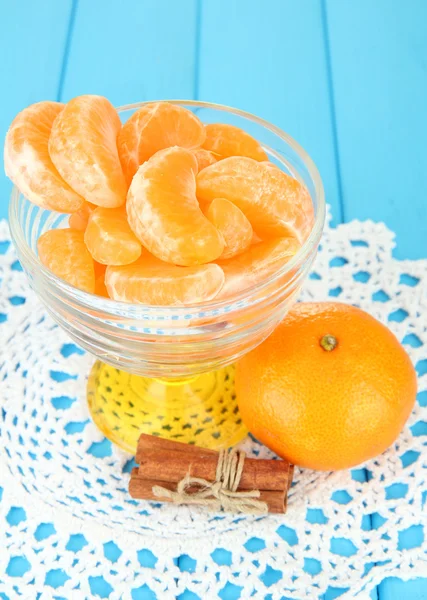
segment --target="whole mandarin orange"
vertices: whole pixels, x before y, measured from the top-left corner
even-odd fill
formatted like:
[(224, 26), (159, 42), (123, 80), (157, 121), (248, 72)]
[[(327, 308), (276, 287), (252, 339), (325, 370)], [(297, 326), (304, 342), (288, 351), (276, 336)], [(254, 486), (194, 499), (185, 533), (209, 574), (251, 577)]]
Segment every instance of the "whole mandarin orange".
[(396, 338), (388, 328), (360, 309), (340, 303), (298, 303), (269, 338), (253, 351), (243, 357), (237, 365), (236, 388), (241, 417), (250, 431), (261, 441), (279, 455), (300, 466), (318, 470), (333, 470), (353, 467), (381, 453), (395, 440), (407, 420), (415, 401), (417, 386), (415, 370), (408, 356)]

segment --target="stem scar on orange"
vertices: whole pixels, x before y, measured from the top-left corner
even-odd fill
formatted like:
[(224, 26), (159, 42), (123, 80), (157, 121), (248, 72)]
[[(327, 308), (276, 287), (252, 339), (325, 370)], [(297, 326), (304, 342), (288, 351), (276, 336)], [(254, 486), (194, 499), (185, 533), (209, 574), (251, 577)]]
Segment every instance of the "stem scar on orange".
[(263, 344), (241, 359), (237, 366), (236, 381), (237, 398), (242, 418), (249, 430), (261, 441), (279, 455), (300, 466), (318, 470), (333, 470), (353, 467), (383, 452), (394, 442), (409, 416), (414, 405), (417, 389), (416, 373), (408, 355), (390, 330), (367, 313), (353, 306), (337, 303), (299, 303), (290, 312), (285, 320)]

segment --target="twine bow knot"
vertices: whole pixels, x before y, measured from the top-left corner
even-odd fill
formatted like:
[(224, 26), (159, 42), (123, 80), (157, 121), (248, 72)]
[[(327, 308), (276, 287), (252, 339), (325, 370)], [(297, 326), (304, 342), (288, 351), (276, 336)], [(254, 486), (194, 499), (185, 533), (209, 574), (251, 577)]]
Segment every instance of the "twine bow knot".
[(216, 471), (215, 481), (211, 482), (201, 478), (193, 477), (188, 473), (177, 485), (176, 491), (172, 491), (160, 486), (155, 486), (151, 489), (156, 497), (166, 497), (176, 504), (196, 504), (204, 506), (208, 506), (214, 510), (222, 510), (230, 512), (260, 514), (268, 513), (268, 507), (267, 503), (259, 500), (260, 490), (245, 490), (237, 491), (243, 470), (245, 456), (244, 452), (233, 448), (229, 450), (220, 450)]

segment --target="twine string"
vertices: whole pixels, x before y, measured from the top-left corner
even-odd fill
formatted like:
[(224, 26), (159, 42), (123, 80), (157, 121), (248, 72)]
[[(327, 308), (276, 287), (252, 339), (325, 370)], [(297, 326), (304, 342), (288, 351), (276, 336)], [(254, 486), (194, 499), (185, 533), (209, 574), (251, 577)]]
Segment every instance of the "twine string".
[(260, 490), (245, 490), (237, 491), (243, 471), (245, 456), (244, 452), (234, 448), (230, 450), (220, 450), (216, 470), (215, 481), (211, 482), (202, 478), (192, 477), (189, 473), (178, 482), (176, 491), (172, 491), (161, 486), (153, 486), (152, 490), (154, 495), (159, 498), (166, 498), (176, 504), (190, 504), (207, 506), (213, 510), (223, 510), (229, 512), (259, 514), (264, 514), (268, 512), (268, 503), (259, 500)]

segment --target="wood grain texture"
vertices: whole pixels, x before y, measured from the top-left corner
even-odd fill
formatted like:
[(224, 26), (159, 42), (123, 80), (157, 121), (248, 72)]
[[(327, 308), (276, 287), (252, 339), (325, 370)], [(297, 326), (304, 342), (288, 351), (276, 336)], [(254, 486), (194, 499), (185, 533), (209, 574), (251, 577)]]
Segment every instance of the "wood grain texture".
[(197, 4), (196, 0), (182, 0), (175, 2), (160, 0), (153, 2), (129, 0), (92, 0), (79, 2), (77, 7), (72, 41), (70, 46), (63, 88), (62, 99), (67, 100), (77, 95), (91, 93), (105, 95), (115, 106), (151, 99), (192, 98), (196, 56), (195, 52)]
[(427, 94), (427, 2), (423, 0), (411, 0), (404, 2), (397, 0), (326, 0), (327, 25), (330, 50), (337, 136), (345, 220), (358, 219), (382, 220), (397, 233), (396, 257), (405, 258), (418, 258), (427, 256), (427, 163), (426, 150), (427, 128), (426, 110)]

